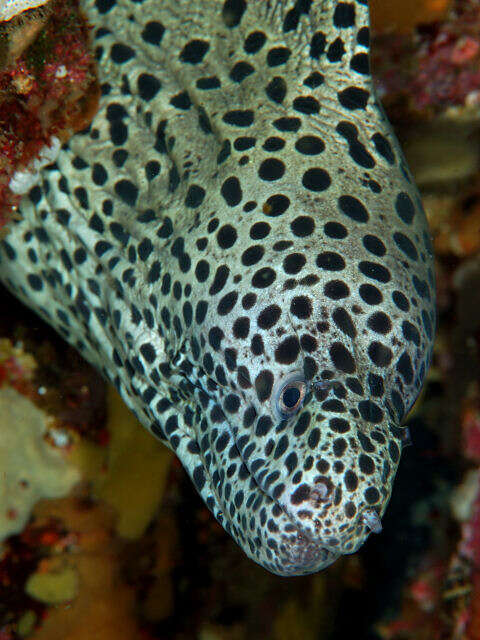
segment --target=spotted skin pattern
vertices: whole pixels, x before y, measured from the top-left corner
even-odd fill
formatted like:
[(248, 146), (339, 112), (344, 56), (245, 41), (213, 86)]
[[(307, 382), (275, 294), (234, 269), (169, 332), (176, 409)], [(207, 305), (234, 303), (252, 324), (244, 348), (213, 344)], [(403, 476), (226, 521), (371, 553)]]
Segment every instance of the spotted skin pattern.
[[(367, 1), (207, 0), (88, 0), (84, 7), (92, 25), (103, 93), (100, 109), (89, 129), (73, 137), (21, 204), (22, 216), (1, 245), (1, 278), (10, 290), (51, 324), (114, 384), (143, 424), (176, 452), (208, 507), (250, 558), (279, 575), (303, 575), (326, 567), (342, 554), (355, 552), (379, 524), (389, 499), (402, 445), (401, 421), (419, 393), (430, 360), (435, 321), (431, 242), (421, 204), (400, 150), (373, 91), (368, 62), (368, 10)], [(287, 417), (278, 407), (294, 407)]]

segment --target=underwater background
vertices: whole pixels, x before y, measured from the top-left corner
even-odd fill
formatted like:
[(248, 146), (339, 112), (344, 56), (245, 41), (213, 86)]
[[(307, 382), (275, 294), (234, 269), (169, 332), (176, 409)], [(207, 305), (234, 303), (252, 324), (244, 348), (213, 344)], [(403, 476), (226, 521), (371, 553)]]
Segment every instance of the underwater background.
[[(139, 426), (116, 393), (56, 333), (2, 289), (0, 293), (0, 640), (160, 639), (239, 640), (261, 638), (276, 640), (332, 640), (350, 638), (393, 640), (480, 639), (480, 6), (478, 0), (374, 0), (371, 4), (373, 33), (372, 66), (378, 92), (420, 189), (433, 237), (436, 256), (439, 326), (433, 362), (425, 388), (406, 421), (412, 443), (403, 454), (381, 535), (372, 536), (357, 554), (343, 557), (325, 571), (311, 576), (285, 579), (270, 574), (247, 558), (207, 510), (176, 458)], [(88, 44), (89, 29), (75, 2), (50, 3), (0, 25), (0, 224), (3, 234), (20, 198), (6, 188), (14, 171), (36, 158), (53, 130), (61, 142), (86, 126), (95, 113), (99, 95), (94, 58)]]

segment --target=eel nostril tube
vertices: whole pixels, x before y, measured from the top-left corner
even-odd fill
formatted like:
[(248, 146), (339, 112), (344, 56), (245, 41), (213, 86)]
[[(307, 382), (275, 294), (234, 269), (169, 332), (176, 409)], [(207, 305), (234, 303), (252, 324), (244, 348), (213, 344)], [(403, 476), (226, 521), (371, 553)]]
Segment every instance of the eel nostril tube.
[(377, 513), (374, 509), (367, 509), (362, 515), (362, 522), (374, 533), (380, 533), (382, 530), (382, 526), (379, 515)]
[(331, 492), (328, 486), (325, 482), (316, 482), (311, 490), (310, 495), (310, 501), (317, 509), (321, 503), (329, 502), (328, 497)]

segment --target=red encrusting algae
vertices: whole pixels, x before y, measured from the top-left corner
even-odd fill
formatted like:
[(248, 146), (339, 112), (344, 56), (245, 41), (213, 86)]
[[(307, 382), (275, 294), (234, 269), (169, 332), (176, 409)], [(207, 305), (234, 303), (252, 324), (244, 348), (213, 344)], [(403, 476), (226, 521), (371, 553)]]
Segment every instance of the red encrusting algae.
[[(86, 127), (97, 110), (100, 91), (96, 75), (95, 61), (89, 45), (89, 28), (79, 9), (78, 0), (69, 0), (62, 2), (55, 0), (49, 4), (47, 9), (42, 8), (28, 12), (28, 24), (36, 37), (31, 41), (25, 37), (28, 46), (22, 50), (18, 43), (18, 33), (26, 27), (24, 14), (0, 25), (0, 34), (3, 44), (0, 48), (0, 60), (3, 64), (0, 68), (0, 231), (13, 216), (21, 196), (12, 192), (9, 185), (16, 172), (28, 170), (43, 149), (51, 147), (54, 139), (64, 142), (74, 133)], [(42, 24), (35, 27), (36, 20)]]

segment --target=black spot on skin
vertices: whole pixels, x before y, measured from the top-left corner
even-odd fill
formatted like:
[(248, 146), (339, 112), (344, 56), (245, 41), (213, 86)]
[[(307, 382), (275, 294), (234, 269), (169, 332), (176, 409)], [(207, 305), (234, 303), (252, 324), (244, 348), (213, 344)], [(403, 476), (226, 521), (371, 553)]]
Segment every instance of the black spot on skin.
[(367, 47), (368, 49), (370, 42), (370, 32), (369, 27), (365, 26), (367, 27), (363, 27), (358, 31), (357, 36), (357, 41), (360, 46)]
[(379, 342), (375, 341), (371, 342), (368, 348), (368, 354), (371, 360), (376, 366), (381, 367), (387, 367), (390, 363), (392, 359), (393, 355), (391, 349), (385, 345)]
[(300, 319), (305, 319), (311, 316), (312, 310), (312, 305), (310, 299), (305, 296), (298, 296), (293, 298), (290, 306), (290, 310), (292, 314)]
[(280, 160), (272, 157), (264, 160), (261, 164), (259, 168), (258, 174), (261, 179), (267, 181), (274, 181), (280, 179), (283, 175), (285, 171), (285, 167), (284, 163)]
[(302, 269), (306, 262), (306, 259), (304, 255), (299, 253), (295, 253), (287, 255), (283, 262), (283, 268), (285, 272), (290, 275), (294, 275), (298, 273)]
[(338, 418), (331, 418), (329, 421), (329, 426), (334, 432), (339, 433), (347, 433), (350, 429), (349, 423), (345, 419), (336, 417)]
[(244, 49), (246, 53), (253, 54), (257, 53), (263, 46), (266, 40), (266, 37), (264, 33), (260, 31), (256, 31), (249, 34), (244, 43)]
[(256, 288), (266, 288), (270, 286), (274, 282), (276, 278), (276, 273), (272, 268), (268, 267), (264, 267), (256, 272), (252, 278), (252, 286)]
[(380, 304), (383, 300), (383, 296), (378, 288), (370, 284), (362, 284), (359, 289), (359, 294), (363, 301), (370, 305), (376, 305)]
[(420, 344), (420, 335), (418, 331), (414, 325), (407, 321), (402, 322), (402, 332), (403, 336), (407, 341), (412, 342), (417, 346), (421, 345)]
[[(269, 416), (264, 415), (259, 418), (255, 430), (255, 435), (262, 437), (268, 434), (274, 424)], [(269, 456), (272, 450), (268, 454)]]
[(201, 129), (204, 133), (208, 134), (212, 133), (211, 123), (205, 110), (202, 106), (197, 107), (198, 117), (198, 123)]
[(307, 189), (311, 191), (318, 192), (326, 190), (330, 186), (331, 182), (330, 176), (326, 170), (317, 167), (309, 169), (303, 174), (302, 181), (303, 186)]
[(194, 469), (192, 476), (192, 478), (194, 483), (197, 489), (197, 491), (201, 492), (205, 484), (206, 480), (205, 478), (203, 466), (199, 466)]
[(267, 237), (270, 232), (271, 228), (269, 224), (265, 222), (256, 222), (250, 229), (250, 238), (255, 240), (259, 240)]
[(242, 199), (242, 190), (240, 185), (240, 181), (234, 175), (224, 181), (221, 188), (221, 193), (225, 201), (229, 207), (234, 207), (240, 203)]
[(234, 337), (238, 339), (244, 339), (248, 336), (250, 328), (250, 320), (248, 316), (243, 316), (234, 321), (232, 330)]
[(344, 476), (344, 482), (346, 487), (348, 491), (354, 491), (357, 489), (358, 485), (358, 478), (356, 474), (348, 468)]
[(295, 149), (300, 153), (304, 155), (317, 155), (323, 152), (325, 148), (325, 145), (322, 139), (317, 136), (309, 135), (308, 136), (304, 136), (298, 139), (295, 144)]
[(182, 50), (180, 54), (180, 58), (182, 62), (194, 65), (199, 64), (203, 59), (205, 55), (209, 49), (209, 44), (207, 41), (195, 39), (187, 43)]
[(383, 378), (373, 373), (369, 373), (368, 378), (368, 383), (371, 395), (375, 397), (382, 397), (384, 393), (384, 389)]
[(395, 209), (397, 214), (401, 220), (407, 224), (411, 224), (415, 214), (415, 210), (414, 206), (410, 197), (407, 193), (403, 192), (397, 196), (395, 203)]
[(361, 472), (367, 475), (371, 475), (375, 470), (375, 465), (371, 457), (361, 453), (358, 458), (358, 465)]
[(413, 370), (411, 360), (407, 352), (404, 352), (399, 359), (396, 366), (397, 370), (403, 378), (406, 384), (411, 384), (413, 380)]
[(276, 47), (269, 50), (267, 56), (267, 65), (270, 67), (275, 67), (286, 63), (291, 55), (291, 51), (286, 47)]
[(185, 90), (173, 96), (170, 100), (170, 104), (176, 108), (180, 110), (186, 111), (190, 108), (192, 103), (188, 94)]
[(281, 315), (281, 308), (277, 305), (274, 304), (269, 306), (262, 310), (257, 319), (257, 323), (260, 328), (266, 330), (271, 329), (278, 321)]
[(344, 214), (353, 220), (357, 222), (364, 223), (368, 222), (369, 218), (368, 212), (363, 204), (356, 197), (352, 196), (341, 196), (338, 200), (339, 210)]
[(262, 258), (265, 252), (264, 246), (260, 245), (254, 245), (245, 250), (242, 255), (241, 259), (244, 266), (251, 266), (259, 262)]
[(209, 295), (214, 295), (218, 293), (222, 290), (225, 285), (229, 275), (230, 270), (226, 265), (222, 265), (217, 268), (215, 275), (214, 280), (209, 290)]
[(209, 332), (208, 339), (210, 345), (215, 351), (219, 351), (221, 346), (221, 342), (224, 336), (223, 331), (218, 327), (212, 327)]
[(132, 59), (135, 55), (134, 50), (129, 47), (125, 45), (117, 43), (111, 46), (110, 56), (113, 62), (117, 64), (123, 64), (128, 61)]
[(377, 333), (388, 334), (392, 327), (392, 324), (389, 317), (382, 311), (378, 311), (377, 313), (373, 313), (368, 319), (367, 326), (373, 331)]
[(340, 280), (333, 280), (328, 282), (327, 282), (324, 288), (324, 294), (331, 299), (336, 300), (349, 296), (350, 292), (348, 287), (346, 283)]
[(395, 157), (391, 146), (388, 140), (380, 133), (373, 134), (372, 140), (374, 143), (377, 152), (391, 165), (395, 164)]
[(339, 307), (333, 312), (332, 317), (337, 327), (345, 334), (351, 338), (355, 338), (356, 334), (356, 330), (352, 320), (349, 314), (343, 307)]
[(217, 309), (218, 314), (222, 316), (226, 315), (232, 311), (235, 305), (238, 298), (238, 294), (236, 291), (232, 291), (221, 298), (218, 304)]
[(312, 0), (297, 0), (294, 5), (286, 14), (283, 23), (283, 32), (286, 33), (293, 30), (297, 29), (300, 20), (301, 14), (308, 14), (311, 8)]
[(215, 76), (206, 77), (197, 79), (196, 84), (197, 88), (201, 90), (210, 90), (219, 88), (221, 85), (220, 80)]
[(345, 226), (337, 222), (327, 222), (324, 226), (323, 230), (325, 234), (329, 237), (336, 239), (343, 239), (349, 234)]
[(368, 234), (363, 237), (362, 241), (365, 248), (371, 253), (381, 258), (386, 252), (385, 246), (381, 240), (376, 236)]
[(358, 53), (353, 55), (350, 62), (350, 69), (362, 75), (367, 76), (370, 74), (370, 70), (369, 59), (368, 54), (364, 53)]
[(395, 442), (391, 441), (389, 444), (389, 453), (391, 458), (394, 463), (397, 463), (399, 459), (400, 455), (400, 451), (398, 446)]
[(404, 294), (398, 291), (394, 291), (392, 294), (392, 300), (397, 307), (401, 310), (405, 312), (407, 312), (410, 308), (410, 304), (408, 300)]
[(380, 495), (378, 491), (375, 487), (369, 487), (369, 488), (365, 490), (364, 494), (366, 502), (369, 504), (374, 504), (378, 503), (380, 499)]
[(320, 72), (316, 71), (312, 73), (304, 80), (303, 85), (310, 87), (308, 88), (314, 89), (320, 86), (324, 83), (324, 77)]
[(260, 402), (264, 402), (266, 400), (270, 397), (273, 385), (274, 379), (273, 374), (268, 370), (264, 370), (259, 373), (255, 380), (255, 387), (258, 398)]
[(234, 148), (238, 151), (244, 151), (254, 147), (256, 143), (256, 139), (252, 137), (241, 136), (235, 139), (234, 144)]
[(142, 39), (149, 44), (156, 45), (156, 46), (160, 45), (162, 39), (165, 31), (165, 29), (161, 22), (155, 21), (149, 21), (145, 26), (142, 32)]
[(296, 469), (298, 465), (298, 459), (297, 455), (293, 450), (285, 459), (284, 464), (288, 470), (289, 474), (293, 473)]
[(329, 351), (332, 362), (336, 368), (347, 373), (354, 373), (356, 369), (355, 362), (352, 355), (344, 345), (340, 342), (334, 342), (331, 346)]
[(414, 261), (418, 260), (418, 253), (414, 245), (410, 239), (405, 235), (399, 232), (393, 233), (393, 238), (397, 246), (409, 259)]
[(291, 504), (298, 505), (308, 500), (310, 496), (311, 490), (308, 484), (301, 484), (293, 493), (290, 499)]
[(222, 18), (225, 24), (229, 28), (233, 28), (239, 25), (246, 9), (247, 5), (245, 0), (225, 0), (222, 9)]
[(300, 346), (298, 338), (295, 336), (289, 336), (283, 340), (275, 350), (275, 360), (281, 364), (291, 364), (295, 362), (300, 352)]
[(236, 229), (231, 225), (228, 224), (221, 226), (216, 236), (219, 247), (223, 249), (227, 249), (233, 246), (237, 239), (237, 233)]
[(276, 194), (269, 197), (266, 202), (263, 208), (263, 213), (270, 217), (276, 217), (283, 214), (288, 208), (290, 204), (290, 201), (288, 197), (282, 194)]
[(345, 49), (344, 43), (341, 37), (337, 37), (329, 46), (327, 52), (327, 58), (329, 62), (333, 63), (341, 61), (346, 52)]
[(293, 247), (293, 242), (291, 241), (279, 241), (275, 243), (272, 246), (273, 251), (280, 252), (284, 251), (289, 248)]
[(317, 59), (324, 53), (326, 44), (326, 38), (324, 33), (318, 30), (313, 36), (310, 42), (310, 55), (313, 59)]
[(338, 98), (341, 105), (349, 110), (365, 109), (370, 95), (368, 91), (359, 87), (348, 87), (338, 93)]
[(230, 72), (229, 76), (233, 81), (237, 83), (241, 83), (241, 82), (255, 71), (254, 67), (250, 64), (244, 61), (241, 61), (236, 63)]
[(97, 9), (100, 14), (107, 14), (116, 3), (116, 1), (114, 0), (95, 0), (95, 5)]
[(105, 169), (102, 165), (98, 163), (94, 163), (92, 170), (92, 179), (95, 184), (102, 186), (107, 181), (108, 177), (107, 171)]
[(294, 99), (293, 104), (293, 108), (294, 110), (307, 115), (319, 113), (320, 109), (320, 104), (316, 99), (311, 96), (302, 96)]
[(256, 294), (251, 293), (247, 293), (242, 299), (242, 307), (246, 310), (247, 310), (253, 307), (255, 303), (257, 298)]
[(185, 206), (189, 208), (195, 208), (201, 205), (205, 197), (206, 192), (204, 188), (199, 185), (194, 185), (190, 186), (187, 192), (185, 200)]
[(336, 438), (333, 442), (333, 452), (335, 456), (339, 458), (343, 456), (345, 452), (347, 447), (347, 443), (345, 439), (341, 437), (340, 438)]
[(358, 403), (358, 406), (361, 417), (366, 421), (371, 423), (376, 424), (380, 423), (383, 419), (383, 411), (373, 402), (369, 400), (363, 400)]
[(285, 81), (282, 77), (276, 76), (269, 83), (265, 89), (266, 94), (270, 100), (278, 104), (282, 103), (286, 95), (287, 91), (287, 86)]
[(282, 117), (277, 119), (273, 122), (273, 126), (278, 130), (284, 132), (297, 132), (301, 125), (301, 119), (294, 117)]
[(28, 274), (27, 279), (29, 286), (35, 291), (40, 291), (42, 290), (44, 285), (42, 280), (41, 279), (38, 275), (31, 273), (33, 274)]
[(314, 232), (315, 226), (314, 220), (309, 216), (299, 216), (293, 220), (290, 226), (293, 234), (298, 237), (306, 237), (310, 235)]
[(340, 28), (347, 28), (351, 27), (355, 25), (355, 8), (353, 3), (339, 2), (335, 8), (333, 20), (335, 27)]
[(339, 271), (345, 269), (345, 262), (341, 255), (333, 252), (323, 252), (317, 256), (316, 261), (317, 266), (323, 270), (334, 271)]
[(251, 350), (253, 354), (257, 356), (262, 354), (264, 351), (264, 346), (263, 341), (260, 335), (259, 334), (255, 334), (252, 339), (251, 344)]
[(368, 261), (363, 261), (359, 263), (358, 267), (361, 273), (367, 277), (378, 281), (384, 283), (390, 282), (391, 276), (390, 271), (385, 267), (379, 263), (375, 263)]
[(161, 87), (160, 81), (154, 76), (150, 74), (144, 73), (138, 77), (137, 83), (137, 87), (140, 97), (147, 102), (153, 99), (157, 94)]
[(267, 151), (272, 152), (278, 151), (283, 149), (285, 145), (285, 139), (275, 136), (270, 137), (263, 143), (263, 148)]
[(310, 424), (311, 416), (308, 411), (303, 411), (296, 423), (293, 432), (294, 436), (298, 437), (304, 434), (307, 430)]
[(253, 110), (234, 110), (226, 112), (222, 118), (224, 122), (233, 126), (242, 127), (248, 127), (252, 125), (254, 120), (254, 115)]

